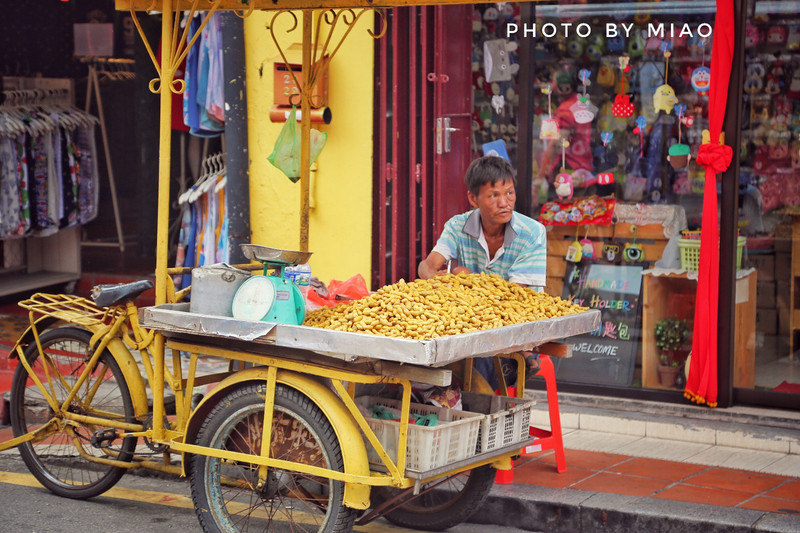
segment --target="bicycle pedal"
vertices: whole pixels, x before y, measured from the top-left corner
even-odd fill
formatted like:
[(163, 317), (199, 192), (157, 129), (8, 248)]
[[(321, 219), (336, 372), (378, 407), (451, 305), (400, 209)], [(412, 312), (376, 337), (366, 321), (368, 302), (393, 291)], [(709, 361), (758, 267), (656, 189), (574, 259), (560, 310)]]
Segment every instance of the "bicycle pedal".
[(91, 440), (91, 444), (96, 448), (105, 448), (110, 446), (110, 444), (118, 438), (117, 431), (113, 429), (105, 429), (101, 430), (98, 430), (93, 433)]

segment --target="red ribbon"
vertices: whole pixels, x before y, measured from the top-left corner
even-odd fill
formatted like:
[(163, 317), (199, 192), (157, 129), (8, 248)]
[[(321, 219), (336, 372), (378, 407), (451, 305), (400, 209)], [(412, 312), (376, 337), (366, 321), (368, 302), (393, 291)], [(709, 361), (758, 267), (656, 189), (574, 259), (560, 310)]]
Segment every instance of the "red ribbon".
[(715, 175), (726, 171), (732, 161), (733, 151), (731, 147), (726, 145), (708, 143), (700, 145), (696, 162), (707, 171), (712, 171)]

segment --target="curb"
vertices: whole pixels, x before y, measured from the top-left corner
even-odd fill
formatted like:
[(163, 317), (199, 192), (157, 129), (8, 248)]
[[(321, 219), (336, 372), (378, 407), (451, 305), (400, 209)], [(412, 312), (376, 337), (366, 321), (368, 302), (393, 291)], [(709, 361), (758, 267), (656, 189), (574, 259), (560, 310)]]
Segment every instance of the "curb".
[(695, 503), (602, 493), (572, 489), (557, 489), (532, 485), (495, 486), (480, 511), (468, 520), (473, 523), (513, 527), (529, 531), (544, 531), (555, 533), (628, 533), (635, 531), (678, 533), (689, 531), (702, 531), (706, 533), (737, 533), (754, 532), (777, 533), (796, 533), (800, 528), (800, 516)]

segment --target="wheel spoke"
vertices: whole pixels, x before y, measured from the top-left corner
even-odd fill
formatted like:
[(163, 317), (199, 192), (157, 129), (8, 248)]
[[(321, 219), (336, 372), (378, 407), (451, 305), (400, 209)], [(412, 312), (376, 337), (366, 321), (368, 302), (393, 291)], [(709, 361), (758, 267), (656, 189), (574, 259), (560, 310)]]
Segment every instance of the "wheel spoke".
[[(122, 476), (124, 469), (87, 461), (76, 447), (81, 447), (86, 454), (95, 457), (114, 457), (129, 461), (136, 444), (136, 438), (116, 439), (103, 448), (94, 447), (90, 442), (95, 431), (104, 428), (80, 423), (72, 420), (62, 429), (34, 443), (30, 442), (20, 447), (23, 458), (31, 471), (48, 488), (59, 495), (76, 498), (88, 498), (106, 491)], [(71, 327), (46, 331), (41, 337), (42, 353), (38, 352), (36, 344), (30, 345), (25, 352), (33, 373), (40, 377), (49, 376), (50, 388), (58, 405), (62, 406), (85, 368), (91, 334)], [(69, 412), (116, 420), (133, 421), (133, 407), (122, 373), (110, 353), (106, 351), (101, 355), (96, 368), (91, 371), (67, 408)], [(22, 434), (46, 423), (53, 417), (60, 418), (61, 414), (52, 412), (42, 392), (22, 368), (17, 370), (12, 388), (12, 424), (15, 434)]]
[[(351, 527), (354, 513), (342, 505), (343, 483), (273, 467), (265, 469), (255, 464), (196, 455), (192, 467), (192, 491), (197, 507), (209, 510), (197, 514), (207, 530), (263, 531), (275, 529), (297, 531), (344, 531)], [(276, 390), (270, 445), (270, 458), (327, 468), (332, 464), (341, 471), (341, 456), (335, 434), (319, 409), (295, 391), (279, 385)], [(198, 439), (199, 444), (245, 454), (259, 455), (262, 447), (264, 398), (263, 386), (251, 385), (243, 390), (231, 392), (214, 407), (202, 427)], [(336, 457), (337, 463), (331, 463), (331, 457)]]

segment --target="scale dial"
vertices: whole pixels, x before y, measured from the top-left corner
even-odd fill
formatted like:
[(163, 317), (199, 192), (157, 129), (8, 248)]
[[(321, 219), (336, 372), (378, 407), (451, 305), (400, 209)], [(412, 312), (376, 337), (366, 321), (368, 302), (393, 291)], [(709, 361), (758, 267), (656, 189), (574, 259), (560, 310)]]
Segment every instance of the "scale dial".
[(232, 313), (234, 318), (239, 319), (256, 321), (260, 321), (269, 313), (273, 306), (276, 298), (276, 291), (272, 282), (266, 276), (253, 276), (242, 284), (237, 291), (232, 302)]

